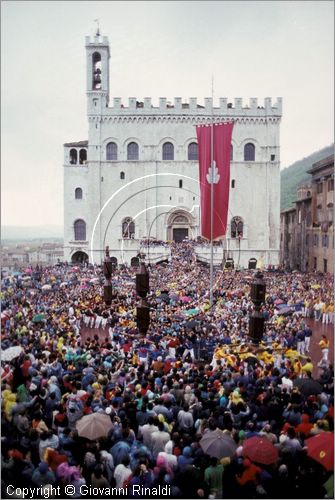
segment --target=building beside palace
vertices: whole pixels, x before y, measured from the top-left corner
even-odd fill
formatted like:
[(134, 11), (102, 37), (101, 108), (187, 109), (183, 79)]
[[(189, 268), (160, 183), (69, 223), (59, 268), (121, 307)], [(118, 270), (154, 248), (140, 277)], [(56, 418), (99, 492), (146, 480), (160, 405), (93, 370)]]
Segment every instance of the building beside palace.
[[(263, 265), (278, 265), (280, 245), (280, 155), (279, 130), (282, 112), (282, 98), (273, 103), (270, 97), (260, 103), (253, 97), (244, 105), (241, 98), (235, 98), (233, 103), (221, 97), (217, 106), (207, 97), (201, 105), (194, 96), (185, 100), (178, 96), (171, 102), (162, 96), (156, 106), (148, 96), (141, 101), (131, 96), (126, 106), (119, 97), (114, 97), (111, 104), (109, 68), (110, 51), (108, 37), (98, 35), (86, 38), (87, 98), (88, 140), (64, 143), (64, 257), (66, 261), (78, 262), (88, 259), (99, 264), (103, 258), (105, 245), (109, 245), (111, 256), (119, 262), (131, 263), (141, 249), (141, 241), (151, 238), (164, 241), (171, 240), (196, 239), (200, 234), (198, 167), (198, 150), (195, 125), (230, 120), (235, 120), (231, 149), (231, 178), (228, 229), (221, 250), (241, 266), (247, 267), (250, 259), (255, 259)], [(150, 258), (156, 261), (166, 256), (167, 249), (158, 245), (150, 249)], [(206, 254), (198, 247), (199, 257), (206, 261)]]
[(310, 183), (299, 187), (297, 191), (297, 197), (294, 207), (281, 212), (281, 263), (283, 267), (292, 270), (329, 272), (333, 274), (334, 258), (334, 230), (333, 226), (334, 206), (334, 154), (313, 164), (308, 173), (312, 175)]

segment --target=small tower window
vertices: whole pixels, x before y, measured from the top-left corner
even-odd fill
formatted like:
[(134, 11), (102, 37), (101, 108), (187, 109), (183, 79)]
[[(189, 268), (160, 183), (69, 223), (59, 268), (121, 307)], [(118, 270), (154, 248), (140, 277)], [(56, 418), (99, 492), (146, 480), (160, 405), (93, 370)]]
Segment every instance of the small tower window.
[(230, 161), (233, 161), (233, 146), (231, 143), (230, 150)]
[(271, 161), (275, 161), (275, 155), (273, 154), (271, 154)]
[(235, 181), (236, 180), (232, 179), (231, 184), (231, 188), (235, 188)]
[(93, 71), (93, 84), (92, 86), (94, 90), (101, 90), (101, 57), (100, 53), (96, 52), (92, 55)]
[(174, 160), (174, 147), (172, 143), (168, 142), (167, 142), (163, 144), (162, 153), (162, 159), (165, 160)]
[(123, 180), (125, 179), (125, 174), (122, 170), (122, 172), (120, 172), (120, 179)]
[(75, 241), (85, 241), (86, 239), (86, 224), (84, 220), (79, 219), (74, 222), (74, 233)]
[(82, 199), (83, 197), (82, 189), (78, 187), (78, 188), (75, 189), (75, 199)]
[(132, 142), (128, 144), (127, 149), (127, 160), (131, 160), (131, 161), (140, 159), (139, 158), (139, 148), (137, 143), (133, 142)]
[(106, 149), (106, 160), (109, 161), (116, 161), (117, 159), (117, 145), (115, 142), (111, 142), (107, 144)]
[(255, 161), (255, 148), (254, 144), (250, 143), (247, 143), (244, 147), (244, 161)]
[(198, 159), (198, 144), (194, 142), (193, 142), (188, 145), (188, 160), (197, 161)]
[(129, 217), (128, 217), (124, 219), (122, 223), (122, 238), (127, 239), (134, 239), (135, 237), (135, 224), (133, 220)]
[(70, 160), (70, 164), (77, 164), (78, 154), (77, 155), (77, 150), (75, 149), (71, 149), (69, 153)]
[(82, 164), (86, 164), (87, 160), (87, 150), (85, 149), (80, 149), (79, 154), (79, 163)]
[(183, 180), (179, 180), (179, 188), (183, 188)]

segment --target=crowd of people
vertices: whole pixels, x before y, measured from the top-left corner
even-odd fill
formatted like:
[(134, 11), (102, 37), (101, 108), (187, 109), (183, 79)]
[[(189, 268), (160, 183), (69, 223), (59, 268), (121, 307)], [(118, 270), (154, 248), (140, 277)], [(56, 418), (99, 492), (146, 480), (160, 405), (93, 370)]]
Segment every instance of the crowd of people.
[[(249, 293), (254, 271), (214, 270), (214, 307), (209, 304), (209, 269), (196, 261), (192, 241), (171, 245), (171, 262), (150, 266), (150, 326), (146, 335), (139, 335), (136, 326), (136, 309), (135, 268), (123, 266), (114, 270), (112, 279), (113, 297), (111, 307), (103, 303), (103, 267), (61, 265), (18, 273), (2, 279), (1, 305), (2, 343), (1, 377), (2, 385), (2, 498), (19, 498), (18, 488), (35, 487), (58, 488), (59, 498), (88, 498), (87, 488), (124, 488), (124, 498), (143, 497), (134, 486), (151, 489), (168, 486), (170, 498), (331, 498), (329, 487), (332, 471), (309, 455), (307, 442), (310, 437), (333, 432), (333, 367), (329, 359), (330, 335), (325, 333), (318, 346), (318, 359), (310, 353), (314, 322), (334, 323), (334, 310), (331, 275), (265, 272), (266, 295), (262, 310), (266, 325), (262, 341), (257, 347), (251, 344), (248, 334), (249, 317), (253, 307)], [(93, 440), (82, 436), (79, 423), (86, 415), (108, 415), (110, 425), (103, 436)], [(267, 441), (277, 451), (271, 463), (246, 452), (246, 445), (252, 436)], [(213, 436), (230, 442), (229, 451), (205, 448), (204, 438)], [(72, 485), (71, 494), (66, 494), (68, 485)]]

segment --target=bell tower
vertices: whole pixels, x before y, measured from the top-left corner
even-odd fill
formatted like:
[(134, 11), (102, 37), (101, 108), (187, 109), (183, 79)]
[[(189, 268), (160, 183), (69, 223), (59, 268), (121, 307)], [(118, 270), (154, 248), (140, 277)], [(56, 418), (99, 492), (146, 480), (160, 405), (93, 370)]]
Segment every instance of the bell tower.
[(100, 35), (99, 28), (93, 38), (86, 36), (86, 56), (87, 62), (86, 66), (87, 70), (87, 110), (89, 115), (101, 114), (103, 109), (104, 108), (108, 107), (109, 99), (109, 65), (110, 53), (108, 37)]

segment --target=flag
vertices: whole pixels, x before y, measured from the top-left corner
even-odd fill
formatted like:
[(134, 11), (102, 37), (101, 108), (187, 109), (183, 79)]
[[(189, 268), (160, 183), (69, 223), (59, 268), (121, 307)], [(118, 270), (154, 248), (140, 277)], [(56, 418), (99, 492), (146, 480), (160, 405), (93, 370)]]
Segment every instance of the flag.
[[(205, 238), (211, 240), (211, 191), (212, 169), (213, 168), (214, 199), (213, 208), (213, 240), (221, 238), (226, 234), (229, 198), (230, 178), (230, 152), (233, 127), (233, 123), (222, 123), (213, 125), (197, 126), (196, 129), (198, 142), (199, 160), (199, 172), (201, 203), (201, 235)], [(213, 160), (211, 157), (211, 141), (213, 128), (214, 131)]]

